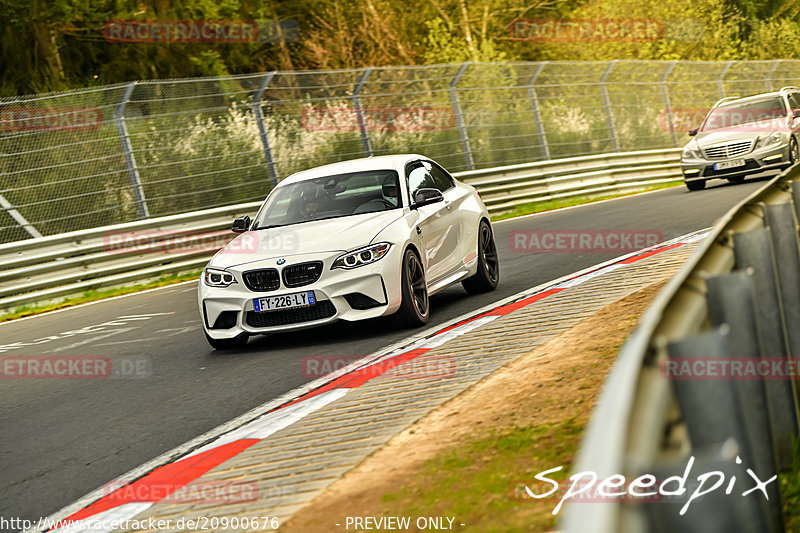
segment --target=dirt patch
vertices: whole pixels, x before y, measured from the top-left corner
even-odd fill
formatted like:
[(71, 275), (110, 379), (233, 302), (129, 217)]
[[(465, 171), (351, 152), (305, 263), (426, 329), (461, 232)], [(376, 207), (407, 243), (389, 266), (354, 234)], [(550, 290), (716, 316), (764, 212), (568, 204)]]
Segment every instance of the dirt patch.
[(417, 531), (416, 517), (452, 517), (454, 531), (545, 531), (553, 529), (556, 519), (550, 514), (558, 499), (533, 500), (518, 490), (521, 482), (529, 484), (537, 473), (563, 464), (566, 468), (552, 478), (565, 480), (584, 427), (595, 404), (605, 378), (628, 334), (633, 331), (642, 312), (662, 287), (663, 281), (611, 304), (554, 339), (514, 361), (444, 405), (388, 442), (300, 511), (281, 529), (281, 533), (359, 531), (351, 526), (345, 530), (346, 517), (411, 516), (411, 531)]

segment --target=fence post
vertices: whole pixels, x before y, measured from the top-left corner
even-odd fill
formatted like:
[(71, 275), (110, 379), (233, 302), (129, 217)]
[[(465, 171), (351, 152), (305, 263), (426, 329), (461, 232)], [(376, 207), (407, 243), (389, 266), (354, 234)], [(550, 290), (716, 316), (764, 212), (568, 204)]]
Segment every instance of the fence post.
[(732, 65), (734, 61), (728, 61), (723, 68), (719, 77), (717, 81), (718, 89), (721, 98), (725, 98), (726, 94), (723, 81), (725, 76)]
[(17, 223), (21, 227), (33, 237), (42, 237), (42, 234), (0, 193), (0, 208), (6, 211)]
[(676, 65), (678, 61), (672, 61), (667, 67), (660, 81), (660, 85), (664, 103), (667, 122), (669, 128), (672, 141), (674, 146), (678, 147), (678, 142), (674, 124), (668, 87), (667, 88), (666, 81)]
[(276, 169), (273, 158), (266, 128), (264, 122), (263, 109), (262, 111), (261, 100), (266, 89), (276, 73), (274, 70), (265, 75), (251, 101), (251, 105), (258, 127), (267, 166), (268, 173), (273, 187), (277, 186), (278, 180)]
[(535, 124), (540, 144), (542, 148), (543, 155), (545, 160), (550, 160), (551, 157), (539, 109), (537, 94), (534, 85), (547, 63), (546, 61), (540, 63), (535, 72), (530, 79), (528, 83), (528, 94), (531, 105)]
[(449, 84), (449, 90), (457, 127), (459, 132), (467, 170), (474, 170), (474, 163), (468, 136), (466, 131), (464, 119), (457, 93), (457, 87), (459, 82), (469, 65), (469, 62), (463, 62), (460, 66), (456, 74)]
[(363, 147), (365, 155), (369, 157), (373, 155), (372, 148), (368, 132), (366, 126), (360, 99), (360, 93), (366, 81), (373, 69), (373, 67), (367, 67), (358, 80), (352, 96), (353, 104), (356, 112), (356, 116), (359, 127)]
[(128, 84), (125, 88), (120, 102), (117, 106), (114, 113), (114, 118), (121, 143), (124, 156), (140, 219), (145, 219), (149, 218), (149, 213), (133, 151), (124, 116), (125, 110), (137, 82), (133, 82)]
[(773, 88), (773, 76), (781, 62), (780, 58), (772, 61), (773, 64), (767, 75), (765, 79), (767, 83), (767, 90), (772, 92)]
[(616, 132), (610, 105), (610, 100), (606, 81), (617, 62), (617, 60), (612, 60), (609, 64), (602, 76), (600, 81), (601, 85), (601, 91), (604, 110), (606, 115), (607, 123), (612, 144), (613, 151), (618, 151), (620, 150), (618, 137)]

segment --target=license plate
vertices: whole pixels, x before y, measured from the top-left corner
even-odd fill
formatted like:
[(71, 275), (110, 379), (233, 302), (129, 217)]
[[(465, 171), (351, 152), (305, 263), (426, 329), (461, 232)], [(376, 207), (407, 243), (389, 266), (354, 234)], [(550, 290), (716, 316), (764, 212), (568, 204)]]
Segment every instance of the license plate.
[(715, 170), (721, 170), (740, 167), (746, 165), (745, 159), (738, 159), (717, 163), (713, 166)]
[(257, 298), (253, 300), (254, 308), (256, 312), (280, 310), (314, 305), (316, 302), (314, 291), (306, 291), (278, 296), (267, 297), (263, 298)]

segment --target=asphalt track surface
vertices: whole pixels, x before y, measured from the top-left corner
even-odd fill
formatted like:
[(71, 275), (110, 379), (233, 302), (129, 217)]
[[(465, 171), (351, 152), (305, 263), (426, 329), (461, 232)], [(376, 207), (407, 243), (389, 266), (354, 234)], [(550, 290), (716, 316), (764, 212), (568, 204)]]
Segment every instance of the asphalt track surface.
[[(320, 376), (304, 376), (300, 368), (303, 357), (324, 355), (350, 357), (367, 355), (411, 335), (414, 331), (397, 329), (389, 319), (357, 323), (341, 322), (321, 328), (252, 339), (245, 348), (234, 352), (214, 352), (209, 348), (200, 329), (194, 282), (116, 299), (0, 325), (0, 356), (45, 355), (110, 357), (113, 368), (135, 376), (101, 379), (0, 379), (0, 517), (34, 520), (51, 514), (111, 480), (173, 448), (261, 404)], [(509, 233), (518, 230), (596, 229), (659, 231), (665, 240), (710, 226), (714, 220), (765, 183), (751, 180), (736, 186), (719, 181), (703, 191), (689, 193), (681, 187), (497, 223), (495, 229), (501, 261), (501, 282), (497, 292), (469, 297), (459, 284), (433, 297), (431, 325), (444, 322), (516, 293), (623, 254), (619, 253), (517, 253), (509, 247)]]

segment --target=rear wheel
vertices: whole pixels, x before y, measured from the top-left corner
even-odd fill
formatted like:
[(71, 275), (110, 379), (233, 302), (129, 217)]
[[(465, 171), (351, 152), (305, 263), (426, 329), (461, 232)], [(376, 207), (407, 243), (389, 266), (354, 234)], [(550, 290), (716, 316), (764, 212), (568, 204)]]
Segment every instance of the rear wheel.
[(485, 221), (481, 221), (478, 234), (478, 267), (477, 272), (474, 276), (462, 281), (462, 285), (468, 293), (473, 294), (492, 291), (495, 290), (499, 282), (500, 271), (498, 255), (492, 231), (490, 225)]
[(211, 347), (217, 350), (222, 350), (238, 348), (245, 346), (247, 344), (249, 337), (247, 333), (243, 333), (232, 338), (226, 339), (214, 339), (204, 332), (206, 339)]
[(689, 191), (695, 191), (704, 189), (706, 184), (705, 180), (695, 180), (697, 181), (693, 181), (685, 182), (685, 183)]
[(403, 325), (414, 327), (420, 326), (426, 323), (429, 317), (429, 300), (423, 266), (418, 256), (411, 248), (405, 251), (402, 267), (402, 302), (396, 316)]

